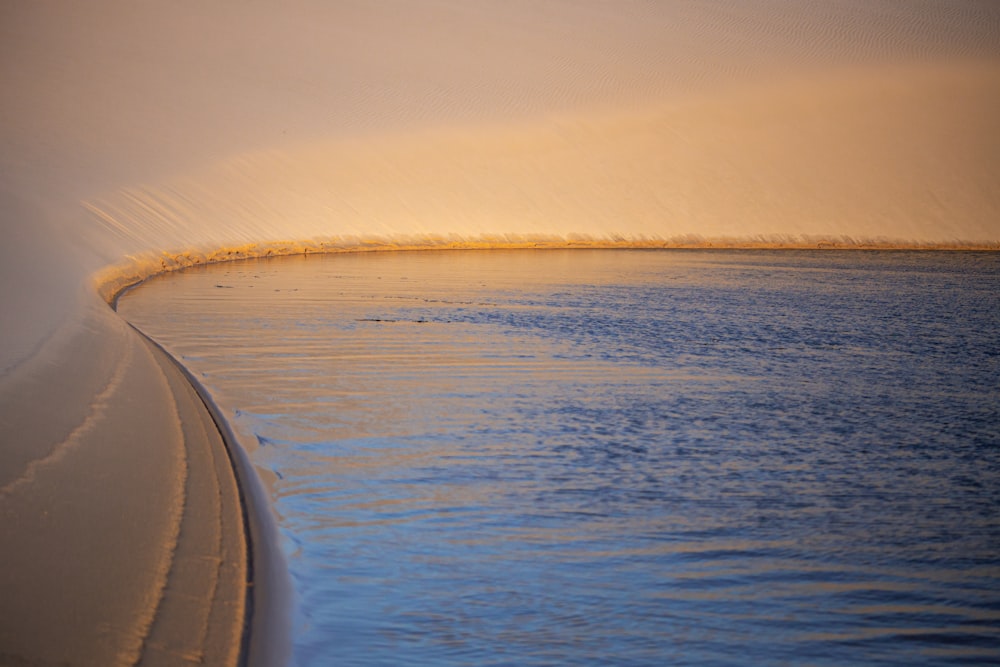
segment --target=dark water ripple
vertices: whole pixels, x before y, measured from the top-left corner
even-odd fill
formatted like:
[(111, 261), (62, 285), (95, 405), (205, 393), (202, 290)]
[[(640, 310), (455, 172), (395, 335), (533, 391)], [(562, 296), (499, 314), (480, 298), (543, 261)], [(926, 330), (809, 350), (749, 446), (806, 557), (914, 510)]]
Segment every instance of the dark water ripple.
[[(275, 474), (272, 487), (296, 584), (296, 664), (394, 665), (997, 664), (1000, 658), (1000, 255), (972, 253), (581, 252), (434, 253), (298, 259), (209, 268), (147, 285), (123, 303), (125, 314), (181, 354), (231, 411), (240, 434), (259, 443), (255, 461)], [(213, 290), (222, 277), (236, 289)]]

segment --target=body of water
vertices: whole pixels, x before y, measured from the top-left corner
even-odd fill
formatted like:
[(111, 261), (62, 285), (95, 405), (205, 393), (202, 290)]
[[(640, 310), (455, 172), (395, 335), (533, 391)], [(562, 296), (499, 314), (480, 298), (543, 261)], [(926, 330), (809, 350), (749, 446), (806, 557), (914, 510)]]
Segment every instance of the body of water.
[(376, 665), (949, 664), (1000, 663), (1000, 254), (927, 252), (669, 251), (546, 250), (371, 253), (297, 257), (214, 265), (151, 280), (121, 300), (123, 315), (163, 344), (202, 380), (229, 417), (270, 487), (294, 584), (294, 665)]

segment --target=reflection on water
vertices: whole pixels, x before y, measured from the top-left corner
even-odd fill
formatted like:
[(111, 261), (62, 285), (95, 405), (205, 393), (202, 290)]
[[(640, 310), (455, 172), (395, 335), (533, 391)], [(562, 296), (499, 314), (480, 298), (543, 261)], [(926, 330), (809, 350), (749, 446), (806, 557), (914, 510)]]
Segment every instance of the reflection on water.
[(295, 664), (395, 665), (702, 664), (935, 664), (1000, 660), (1000, 254), (945, 253), (634, 251), (488, 251), (313, 256), (213, 266), (151, 281), (122, 301), (122, 313), (177, 354), (212, 390), (269, 480), (297, 588)]

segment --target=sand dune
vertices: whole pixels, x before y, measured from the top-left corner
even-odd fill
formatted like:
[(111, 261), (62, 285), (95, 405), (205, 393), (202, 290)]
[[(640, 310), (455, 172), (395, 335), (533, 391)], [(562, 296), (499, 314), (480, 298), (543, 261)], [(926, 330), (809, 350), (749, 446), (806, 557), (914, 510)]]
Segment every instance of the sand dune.
[[(180, 250), (284, 239), (315, 239), (338, 235), (381, 237), (440, 235), (471, 239), (500, 235), (619, 237), (636, 239), (798, 237), (845, 237), (913, 242), (989, 242), (997, 239), (996, 214), (1000, 206), (1000, 140), (992, 110), (1000, 107), (1000, 68), (952, 63), (942, 66), (852, 68), (829, 74), (821, 81), (779, 82), (630, 111), (555, 115), (533, 122), (446, 127), (368, 137), (322, 141), (236, 156), (163, 183), (137, 186), (86, 202), (102, 233), (116, 234), (132, 253), (147, 248)], [(187, 240), (183, 248), (170, 247), (177, 237)]]
[[(159, 268), (258, 250), (455, 243), (665, 242), (812, 243), (827, 239), (884, 243), (999, 243), (1000, 234), (1000, 5), (989, 0), (751, 0), (468, 2), (458, 0), (216, 3), (41, 0), (0, 5), (0, 225), (0, 342), (0, 536), (0, 662), (128, 663), (159, 649), (176, 656), (206, 649), (222, 661), (233, 659), (244, 619), (239, 605), (214, 606), (209, 598), (179, 616), (205, 630), (208, 649), (186, 645), (184, 622), (166, 619), (170, 572), (192, 545), (186, 535), (218, 529), (180, 507), (213, 505), (190, 484), (211, 453), (225, 513), (237, 497), (217, 465), (222, 448), (207, 413), (164, 359), (111, 314), (94, 291), (95, 274), (124, 284)], [(227, 551), (224, 563), (244, 563), (241, 554)], [(239, 542), (231, 531), (218, 544)]]

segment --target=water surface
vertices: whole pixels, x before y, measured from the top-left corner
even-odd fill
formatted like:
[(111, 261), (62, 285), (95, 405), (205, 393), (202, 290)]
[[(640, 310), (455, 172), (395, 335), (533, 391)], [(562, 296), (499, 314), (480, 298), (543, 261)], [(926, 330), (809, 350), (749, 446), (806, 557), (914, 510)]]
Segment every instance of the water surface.
[(269, 483), (296, 589), (294, 664), (366, 665), (958, 664), (1000, 661), (1000, 255), (967, 253), (729, 251), (463, 251), (311, 256), (215, 265), (152, 280), (122, 299), (120, 311), (179, 357), (215, 395)]

